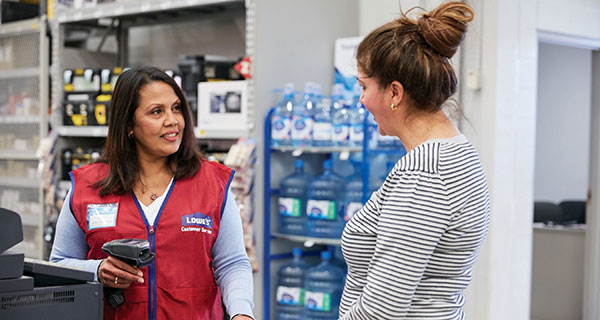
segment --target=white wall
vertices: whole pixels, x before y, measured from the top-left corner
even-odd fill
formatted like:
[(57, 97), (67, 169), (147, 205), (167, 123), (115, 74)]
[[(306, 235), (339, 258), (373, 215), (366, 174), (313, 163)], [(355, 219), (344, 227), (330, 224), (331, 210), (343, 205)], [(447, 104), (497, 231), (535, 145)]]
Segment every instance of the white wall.
[(600, 1), (596, 0), (571, 0), (567, 1), (553, 0), (537, 0), (537, 29), (539, 30), (578, 37), (593, 39), (600, 39)]
[(535, 177), (534, 199), (539, 200), (557, 202), (568, 199), (586, 199), (588, 186), (590, 146), (591, 84), (591, 50), (568, 47), (540, 42), (538, 58), (538, 78)]
[[(400, 17), (401, 10), (404, 12), (413, 7), (418, 6), (424, 6), (423, 1), (416, 0), (396, 1), (391, 0), (381, 1), (369, 1), (361, 0), (359, 3), (359, 35), (364, 36), (377, 27), (387, 22)], [(401, 3), (402, 8), (399, 7)]]

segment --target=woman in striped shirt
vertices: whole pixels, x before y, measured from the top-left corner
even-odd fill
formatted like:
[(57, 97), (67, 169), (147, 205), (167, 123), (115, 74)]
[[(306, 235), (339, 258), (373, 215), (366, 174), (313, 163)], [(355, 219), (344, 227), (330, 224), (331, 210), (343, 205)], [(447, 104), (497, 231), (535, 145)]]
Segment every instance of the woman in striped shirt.
[(357, 50), (358, 80), (363, 88), (361, 101), (374, 116), (380, 134), (396, 136), (402, 141), (408, 153), (398, 161), (380, 188), (346, 225), (342, 238), (343, 254), (348, 266), (348, 274), (340, 306), (340, 319), (463, 319), (464, 290), (471, 280), (471, 271), (487, 231), (490, 207), (486, 181), (477, 152), (440, 107), (456, 92), (457, 80), (450, 61), (460, 44), (474, 13), (468, 5), (458, 2), (448, 2), (414, 20), (405, 15), (374, 30), (362, 41)]

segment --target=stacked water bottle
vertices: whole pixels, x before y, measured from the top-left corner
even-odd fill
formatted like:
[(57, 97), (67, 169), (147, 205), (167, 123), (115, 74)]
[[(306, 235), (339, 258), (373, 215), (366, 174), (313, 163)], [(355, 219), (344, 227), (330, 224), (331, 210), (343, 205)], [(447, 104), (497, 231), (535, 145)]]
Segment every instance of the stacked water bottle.
[(320, 85), (311, 82), (307, 82), (301, 98), (297, 99), (293, 84), (286, 83), (282, 99), (276, 103), (271, 120), (271, 128), (272, 146), (277, 147), (293, 146), (298, 147), (328, 147), (332, 146), (343, 147), (362, 147), (365, 136), (365, 115), (367, 117), (369, 148), (392, 148), (401, 145), (397, 137), (383, 136), (378, 133), (376, 124), (373, 118), (360, 102), (361, 88), (357, 84), (351, 92), (346, 91), (343, 84), (334, 84), (331, 91), (331, 96), (322, 95)]
[(354, 174), (345, 178), (333, 172), (331, 159), (325, 160), (323, 164), (324, 171), (321, 175), (314, 177), (304, 173), (304, 161), (299, 159), (295, 161), (295, 172), (281, 180), (280, 184), (279, 205), (279, 232), (284, 234), (306, 236), (311, 237), (340, 239), (345, 224), (362, 206), (362, 188), (363, 184), (358, 162), (354, 163), (355, 167)]
[(321, 263), (313, 267), (301, 259), (301, 251), (299, 247), (292, 250), (293, 260), (279, 269), (276, 296), (276, 320), (309, 320), (333, 320), (338, 319), (339, 305), (345, 280), (345, 268), (342, 261), (332, 259), (331, 251), (321, 251)]

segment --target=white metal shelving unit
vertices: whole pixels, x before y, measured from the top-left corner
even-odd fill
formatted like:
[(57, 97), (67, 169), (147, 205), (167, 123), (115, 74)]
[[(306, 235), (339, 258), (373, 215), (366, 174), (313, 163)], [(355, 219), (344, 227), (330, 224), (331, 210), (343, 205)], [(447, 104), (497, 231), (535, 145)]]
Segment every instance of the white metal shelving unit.
[(195, 8), (204, 8), (212, 6), (223, 5), (234, 3), (244, 3), (240, 0), (128, 0), (124, 1), (101, 3), (97, 5), (78, 8), (56, 8), (55, 15), (55, 19), (60, 23), (79, 22), (105, 18), (114, 18), (130, 16), (134, 16), (180, 10), (189, 10)]
[(3, 71), (0, 75), (0, 80), (15, 79), (29, 78), (39, 76), (40, 72), (39, 68), (37, 67), (32, 67), (30, 68), (18, 68), (11, 70), (3, 70)]
[[(72, 66), (62, 58), (65, 51), (65, 33), (70, 28), (103, 28), (106, 36), (112, 32), (116, 33), (117, 45), (116, 59), (113, 65), (103, 67), (124, 66), (129, 66), (129, 30), (135, 27), (177, 23), (184, 21), (210, 19), (212, 14), (217, 14), (229, 11), (243, 12), (246, 24), (245, 55), (253, 57), (253, 50), (254, 0), (126, 0), (116, 2), (102, 3), (92, 7), (72, 8), (66, 8), (55, 4), (55, 16), (51, 21), (51, 29), (53, 36), (52, 51), (53, 63), (51, 67), (52, 89), (52, 122), (60, 137), (105, 137), (107, 133), (107, 127), (80, 127), (64, 126), (62, 119), (62, 71), (67, 68), (82, 67), (86, 66)], [(248, 109), (246, 114), (247, 130), (195, 129), (196, 137), (200, 139), (236, 139), (240, 137), (251, 136), (254, 122), (254, 95), (253, 80), (249, 80), (248, 98)], [(174, 52), (174, 54), (181, 54), (184, 52)]]
[(42, 259), (46, 253), (42, 235), (47, 220), (43, 204), (44, 196), (43, 181), (38, 171), (38, 164), (41, 156), (38, 151), (40, 139), (47, 135), (48, 127), (48, 69), (49, 43), (47, 35), (46, 18), (42, 17), (3, 24), (0, 24), (0, 206), (19, 213), (22, 219), (25, 239), (11, 250), (24, 252), (28, 257)]

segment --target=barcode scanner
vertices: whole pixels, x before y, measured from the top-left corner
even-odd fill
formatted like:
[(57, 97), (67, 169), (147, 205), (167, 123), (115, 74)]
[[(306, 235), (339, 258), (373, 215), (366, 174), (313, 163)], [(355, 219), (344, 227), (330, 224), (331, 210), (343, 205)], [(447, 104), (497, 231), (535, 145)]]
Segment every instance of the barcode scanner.
[[(152, 263), (156, 253), (151, 252), (149, 242), (143, 239), (117, 239), (105, 243), (102, 247), (102, 251), (130, 265), (140, 268), (146, 267)], [(107, 290), (107, 302), (113, 307), (118, 307), (125, 303), (125, 299), (122, 292), (122, 289), (109, 287)]]

